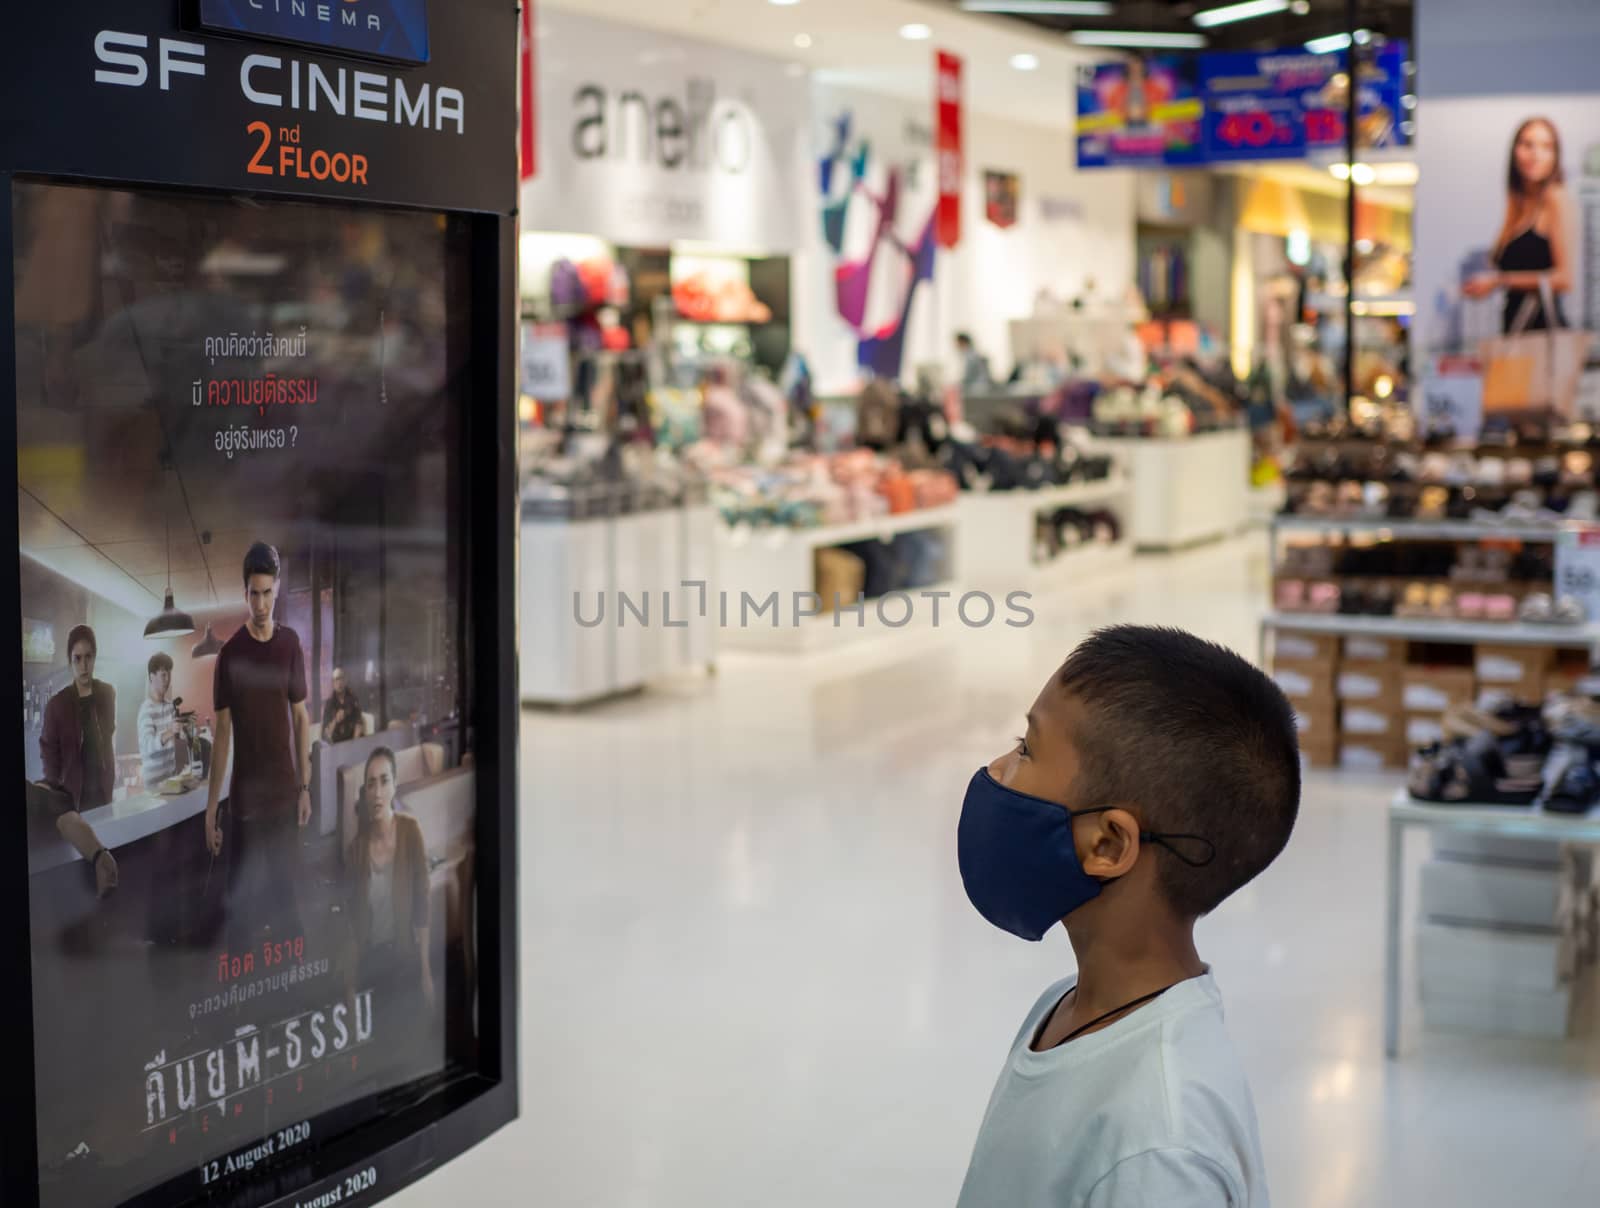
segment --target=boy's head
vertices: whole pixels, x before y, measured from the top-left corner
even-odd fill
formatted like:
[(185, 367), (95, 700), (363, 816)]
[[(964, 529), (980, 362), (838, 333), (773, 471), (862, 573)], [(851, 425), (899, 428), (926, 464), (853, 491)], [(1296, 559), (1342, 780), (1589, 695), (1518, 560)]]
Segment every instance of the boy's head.
[(1175, 916), (1189, 920), (1209, 912), (1266, 868), (1285, 847), (1297, 816), (1300, 792), (1300, 762), (1293, 710), (1272, 680), (1234, 652), (1175, 629), (1117, 625), (1097, 632), (1078, 647), (1044, 687), (1029, 713), (1027, 733), (1017, 748), (990, 765), (990, 774), (1008, 788), (1079, 810), (1100, 810), (1074, 819), (1074, 842), (1085, 873), (1105, 883), (1124, 878), (1160, 895)]
[(159, 702), (165, 701), (170, 690), (174, 663), (170, 656), (163, 652), (155, 652), (147, 662), (147, 677), (149, 697), (153, 700)]

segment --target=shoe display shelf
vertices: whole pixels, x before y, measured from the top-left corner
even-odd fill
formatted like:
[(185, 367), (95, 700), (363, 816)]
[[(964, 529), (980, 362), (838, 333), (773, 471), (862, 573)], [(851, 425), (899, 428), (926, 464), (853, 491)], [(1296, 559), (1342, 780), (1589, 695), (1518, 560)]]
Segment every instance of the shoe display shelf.
[[(1561, 901), (1591, 891), (1592, 859), (1589, 849), (1600, 847), (1600, 808), (1583, 815), (1548, 813), (1534, 807), (1419, 802), (1402, 789), (1389, 802), (1385, 924), (1384, 1047), (1390, 1059), (1399, 1056), (1403, 1017), (1408, 1000), (1420, 999), (1425, 1026), (1436, 1029), (1558, 1038), (1566, 1035), (1576, 987), (1593, 979), (1592, 969), (1579, 964), (1570, 980), (1561, 976), (1561, 949), (1572, 942), (1576, 918), (1559, 918)], [(1418, 875), (1415, 950), (1417, 994), (1408, 996), (1405, 970), (1404, 909), (1408, 868), (1405, 845), (1409, 831), (1429, 831), (1434, 848)]]
[[(805, 528), (716, 524), (718, 574), (709, 587), (708, 608), (724, 649), (766, 653), (801, 653), (866, 636), (880, 637), (928, 629), (932, 608), (918, 593), (954, 589), (963, 533), (960, 502), (859, 521)], [(817, 551), (873, 540), (889, 542), (902, 533), (937, 533), (943, 543), (942, 563), (935, 579), (902, 590), (912, 599), (909, 620), (904, 602), (886, 600), (881, 617), (875, 600), (867, 599), (859, 620), (854, 605), (835, 614), (831, 609), (806, 616), (820, 604), (809, 593), (822, 594), (817, 577)], [(957, 602), (944, 600), (939, 623), (949, 624)], [(762, 606), (776, 593), (776, 611)]]
[(1369, 637), (1431, 643), (1471, 645), (1477, 644), (1542, 646), (1557, 649), (1586, 649), (1600, 662), (1600, 624), (1562, 625), (1440, 619), (1421, 617), (1391, 617), (1270, 611), (1263, 616), (1259, 627), (1263, 662), (1269, 653), (1270, 636), (1282, 630), (1347, 637)]
[(1419, 520), (1342, 516), (1290, 515), (1278, 514), (1272, 518), (1270, 526), (1274, 541), (1280, 533), (1312, 533), (1328, 535), (1353, 534), (1369, 534), (1396, 539), (1472, 541), (1520, 541), (1534, 543), (1556, 543), (1563, 531), (1581, 529), (1584, 525), (1573, 523), (1550, 525), (1513, 523), (1495, 524), (1461, 520)]
[(1247, 527), (1250, 511), (1251, 436), (1247, 429), (1237, 428), (1192, 435), (1184, 438), (1097, 437), (1096, 447), (1114, 455), (1134, 484), (1129, 532), (1132, 545), (1139, 550), (1172, 550), (1230, 536)]
[[(958, 544), (957, 578), (964, 584), (1023, 587), (1039, 574), (1071, 569), (1075, 575), (1092, 574), (1102, 566), (1131, 558), (1132, 552), (1129, 529), (1133, 483), (1116, 467), (1106, 479), (1036, 489), (993, 492), (964, 492), (959, 499), (961, 532)], [(1037, 529), (1040, 519), (1062, 508), (1108, 511), (1116, 517), (1120, 533), (1116, 542), (1091, 542), (1065, 550), (1043, 562), (1037, 554)]]
[(640, 689), (647, 684), (695, 668), (714, 669), (719, 635), (712, 616), (700, 612), (701, 591), (683, 583), (704, 582), (709, 592), (716, 579), (716, 532), (720, 524), (714, 509), (699, 496), (669, 505), (659, 501), (643, 506), (612, 489), (560, 499), (527, 500), (523, 503), (520, 545), (520, 691), (523, 704), (578, 706)]

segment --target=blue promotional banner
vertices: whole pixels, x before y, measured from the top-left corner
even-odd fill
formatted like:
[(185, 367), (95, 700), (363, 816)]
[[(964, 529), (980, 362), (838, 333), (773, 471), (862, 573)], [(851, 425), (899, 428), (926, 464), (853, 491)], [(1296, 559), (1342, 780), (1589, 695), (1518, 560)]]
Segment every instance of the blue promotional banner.
[(204, 29), (306, 45), (331, 51), (408, 63), (426, 63), (430, 59), (426, 0), (198, 0), (199, 25)]
[(1305, 52), (1222, 52), (1200, 55), (1202, 84), (1205, 97), (1204, 144), (1207, 161), (1303, 158), (1310, 142), (1307, 119), (1308, 112), (1327, 110), (1328, 83), (1343, 68), (1338, 56)]
[[(1312, 150), (1344, 147), (1348, 106), (1348, 53), (1319, 54), (1293, 49), (1267, 52), (1212, 52), (1099, 65), (1079, 76), (1077, 142), (1079, 167), (1126, 166), (1169, 167), (1218, 162), (1301, 158)], [(1404, 146), (1402, 98), (1406, 91), (1407, 44), (1390, 43), (1360, 66), (1358, 144), (1365, 149)]]
[(1077, 90), (1077, 146), (1079, 167), (1195, 165), (1204, 162), (1203, 129), (1204, 104), (1199, 81), (1199, 65), (1192, 56), (1168, 56), (1100, 64), (1081, 73)]

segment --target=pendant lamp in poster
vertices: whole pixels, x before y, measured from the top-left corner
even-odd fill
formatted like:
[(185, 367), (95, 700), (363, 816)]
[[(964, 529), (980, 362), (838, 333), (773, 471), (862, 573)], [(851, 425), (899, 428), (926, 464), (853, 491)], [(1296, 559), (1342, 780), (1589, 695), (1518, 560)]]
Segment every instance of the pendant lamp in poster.
[(939, 197), (936, 226), (936, 238), (939, 247), (954, 248), (959, 244), (961, 232), (961, 186), (963, 170), (962, 87), (962, 59), (948, 52), (940, 51), (936, 53), (936, 146), (939, 176)]

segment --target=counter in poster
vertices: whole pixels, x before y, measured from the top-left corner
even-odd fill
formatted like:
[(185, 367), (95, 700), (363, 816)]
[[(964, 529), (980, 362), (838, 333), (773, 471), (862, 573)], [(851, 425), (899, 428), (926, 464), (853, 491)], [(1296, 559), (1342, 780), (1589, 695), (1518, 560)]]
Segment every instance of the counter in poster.
[[(188, 820), (204, 812), (209, 788), (202, 781), (198, 786), (178, 795), (163, 795), (149, 790), (130, 795), (121, 800), (84, 812), (82, 816), (104, 846), (113, 852)], [(82, 858), (74, 848), (51, 830), (39, 830), (30, 838), (29, 876), (45, 872)]]

